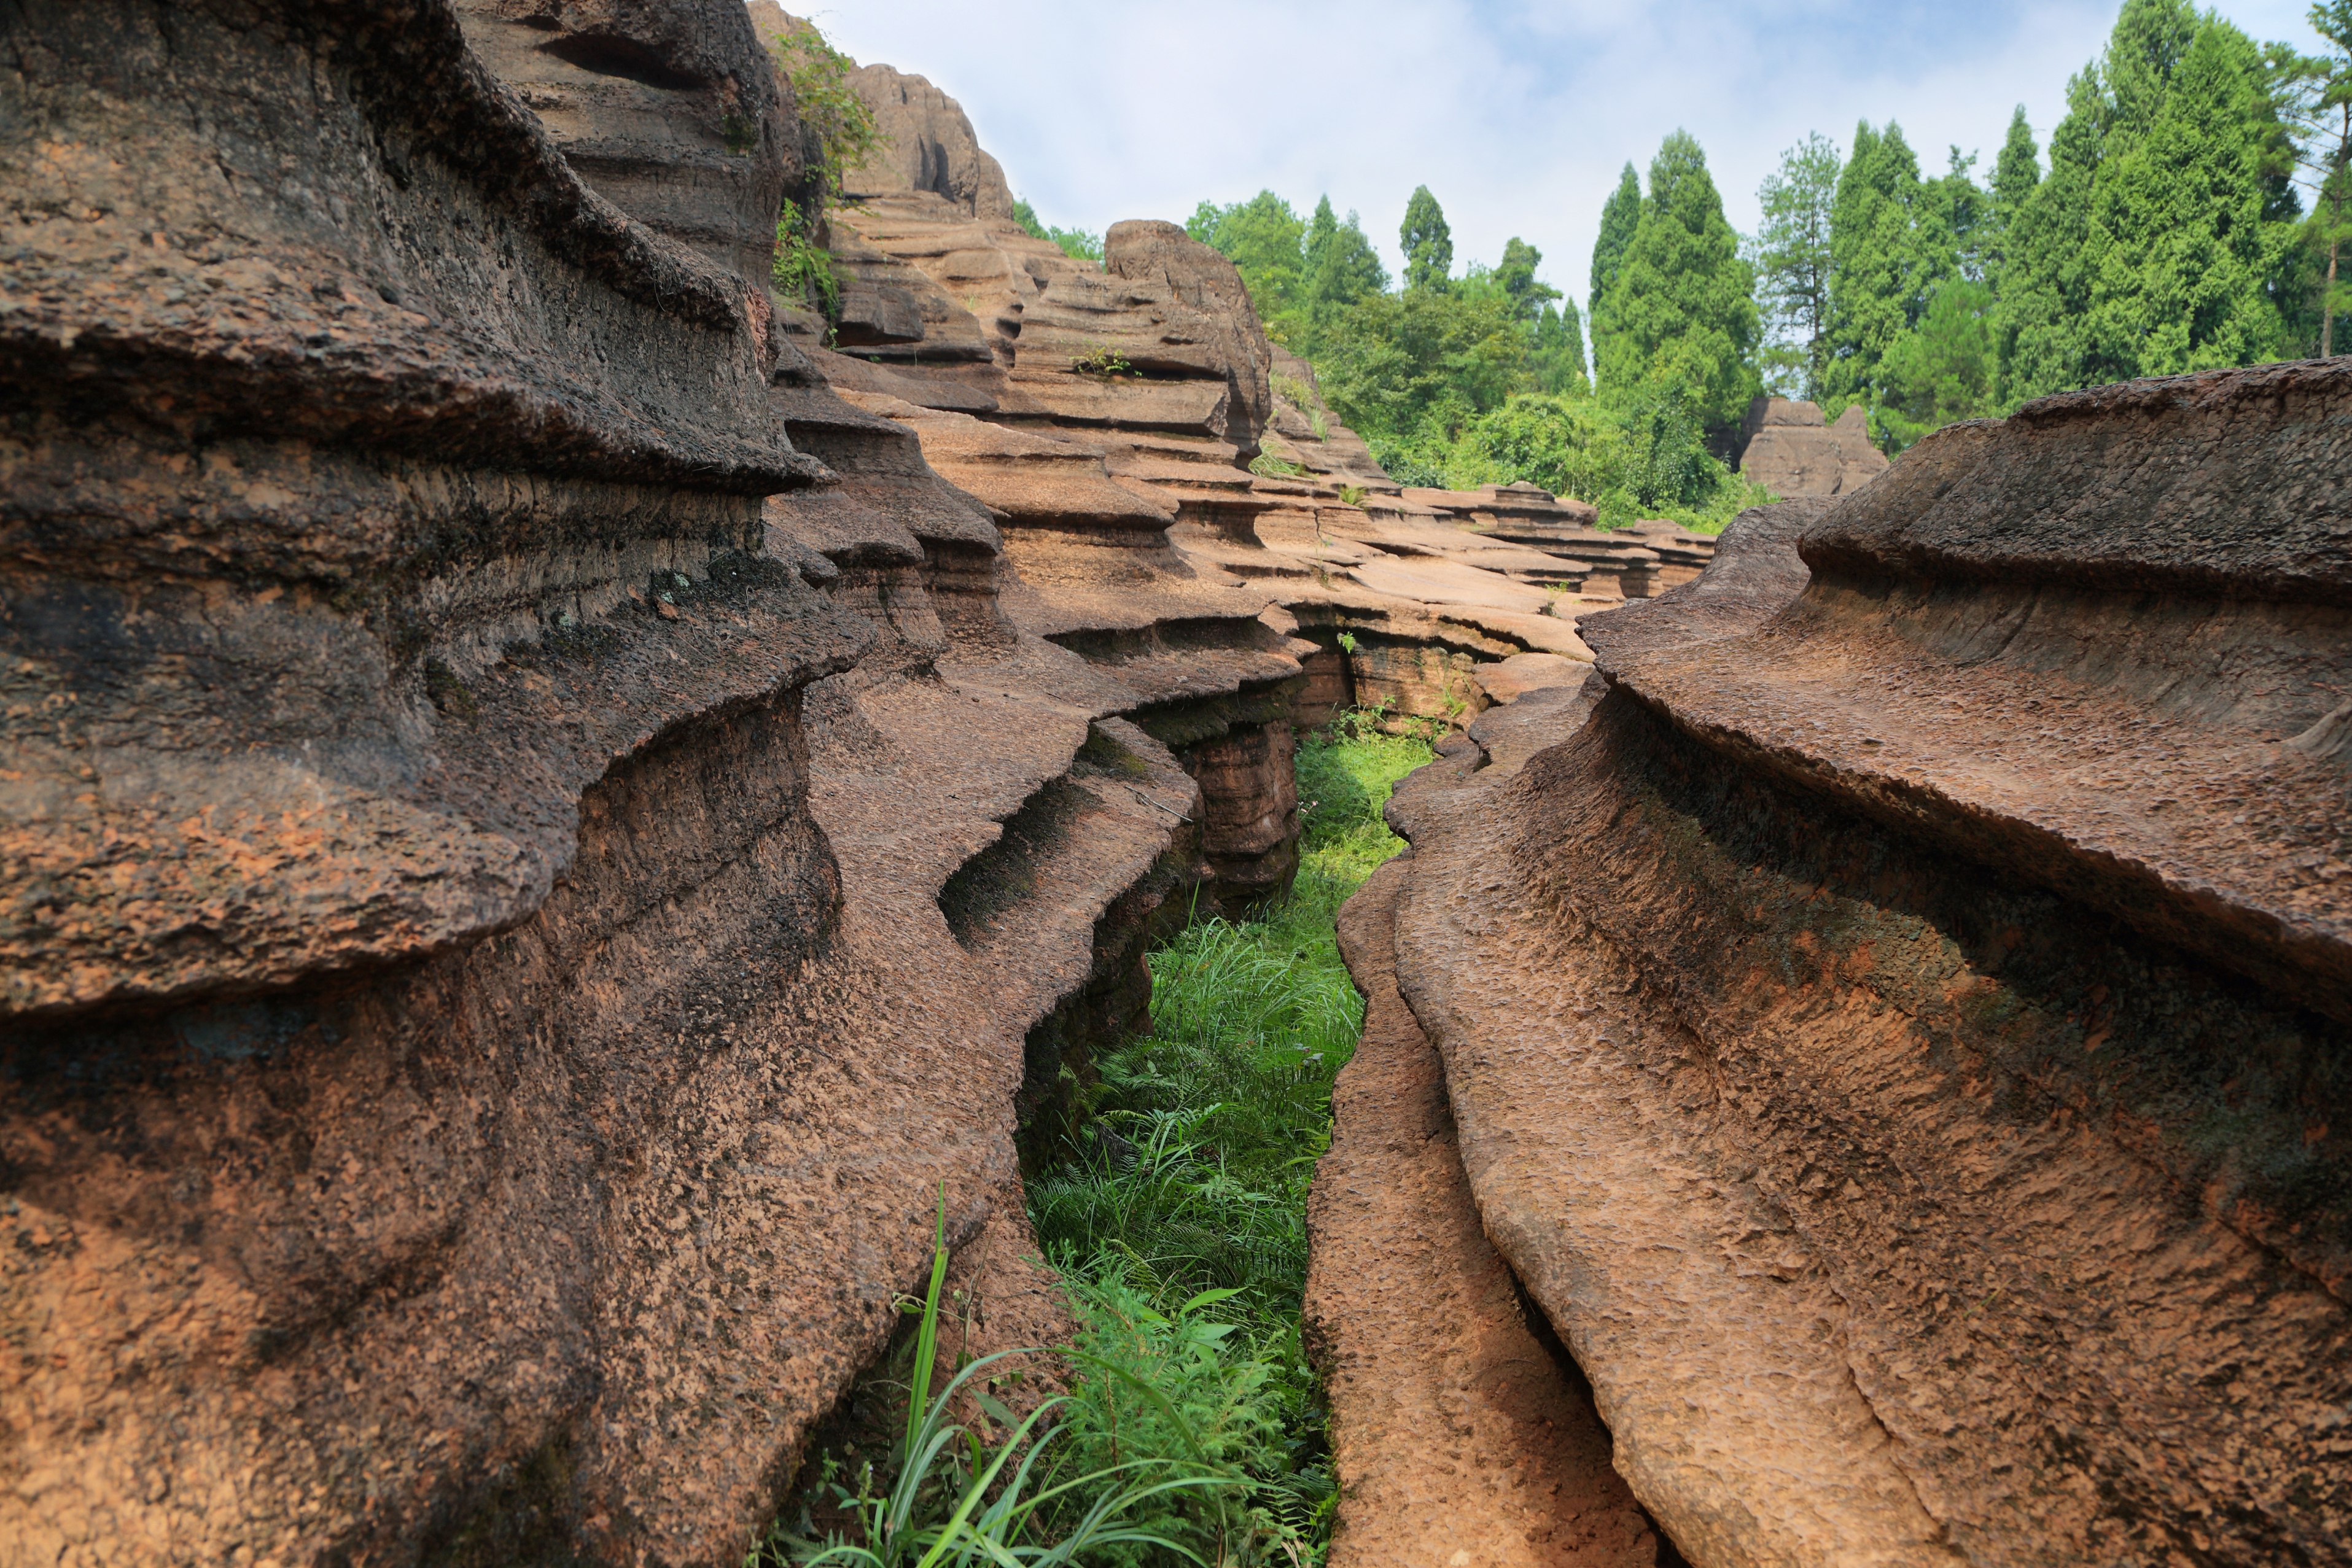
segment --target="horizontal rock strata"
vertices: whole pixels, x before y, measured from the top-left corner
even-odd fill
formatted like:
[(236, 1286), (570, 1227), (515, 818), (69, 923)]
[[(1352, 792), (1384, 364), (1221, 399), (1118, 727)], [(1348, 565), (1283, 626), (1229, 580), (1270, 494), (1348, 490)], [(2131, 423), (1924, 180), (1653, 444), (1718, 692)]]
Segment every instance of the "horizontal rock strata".
[(1887, 468), (1888, 460), (1871, 441), (1866, 413), (1860, 403), (1848, 407), (1832, 424), (1816, 404), (1804, 401), (1759, 396), (1753, 400), (1741, 433), (1740, 472), (1749, 481), (1781, 497), (1833, 497), (1853, 493)]
[(2347, 773), (2336, 720), (2347, 672), (2342, 415), (2352, 371), (2323, 362), (2106, 387), (1933, 436), (1860, 493), (1748, 514), (1698, 581), (1583, 625), (1610, 688), (1586, 722), (1520, 767), (1434, 778), (1393, 808), (1415, 851), (1396, 912), (1399, 985), (1444, 1060), (1465, 1163), (1486, 1229), (1589, 1374), (1622, 1473), (1693, 1562), (2343, 1562), (2351, 1506), (2338, 1414), (2351, 1396), (2342, 959)]
[(1035, 1042), (1130, 1026), (1154, 910), (1202, 858), (1200, 787), (1127, 713), (1137, 693), (1006, 614), (1014, 576), (988, 507), (940, 480), (906, 424), (845, 402), (754, 289), (797, 133), (740, 6), (656, 7), (374, 6), (33, 6), (15, 25), (35, 67), (7, 79), (14, 308), (1, 331), (8, 773), (0, 777), (0, 1562), (740, 1563), (815, 1425), (885, 1345), (927, 1266), (941, 1197), (979, 1347), (1055, 1341), (1069, 1329), (1032, 1260), (1016, 1163), (1015, 1119), (1059, 1082)]

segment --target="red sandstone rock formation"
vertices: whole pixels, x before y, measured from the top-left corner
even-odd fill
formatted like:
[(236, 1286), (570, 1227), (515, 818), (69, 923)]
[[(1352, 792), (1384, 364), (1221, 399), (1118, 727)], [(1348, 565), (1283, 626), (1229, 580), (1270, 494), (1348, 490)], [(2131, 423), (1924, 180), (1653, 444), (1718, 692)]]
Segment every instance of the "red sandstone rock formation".
[[(1863, 492), (1748, 513), (1702, 579), (1586, 624), (1604, 685), (1590, 715), (1522, 696), (1496, 745), (1430, 769), (1391, 808), (1415, 848), (1393, 891), (1397, 985), (1444, 1061), (1448, 1101), (1483, 1227), (1587, 1373), (1631, 1490), (1695, 1563), (2347, 1562), (2352, 1511), (2340, 1414), (2352, 1397), (2347, 1044), (2347, 685), (2352, 685), (2352, 538), (2345, 532), (2351, 371), (2331, 361), (2105, 387), (1929, 437)], [(1382, 1407), (1334, 1381), (1336, 1424), (1379, 1423)], [(1326, 1325), (1334, 1357), (1386, 1330)], [(1403, 1171), (1364, 1153), (1350, 1168), (1360, 1187)]]
[(884, 1344), (927, 1260), (940, 1190), (983, 1337), (1034, 1344), (1067, 1332), (1032, 1270), (1013, 1149), (1017, 1116), (1045, 1113), (1063, 1049), (1133, 1021), (1141, 946), (1158, 902), (1198, 861), (1199, 789), (1159, 743), (1120, 720), (1135, 693), (1008, 617), (1001, 538), (984, 506), (942, 483), (904, 427), (835, 397), (751, 288), (793, 131), (737, 7), (466, 7), (247, 8), (235, 16), (124, 3), (35, 6), (11, 25), (29, 64), (0, 87), (25, 140), (0, 141), (18, 249), (5, 332), (7, 774), (0, 776), (1, 1016), (1, 1561), (739, 1562), (808, 1432)]
[(1833, 425), (1827, 423), (1818, 406), (1809, 402), (1760, 396), (1753, 400), (1743, 426), (1739, 466), (1745, 477), (1781, 497), (1848, 495), (1886, 469), (1887, 458), (1871, 443), (1865, 413), (1859, 404), (1846, 408)]
[(1336, 1418), (1332, 1433), (1340, 1498), (1330, 1562), (1338, 1568), (1402, 1563), (1649, 1568), (1657, 1559), (1655, 1533), (1609, 1461), (1610, 1439), (1580, 1376), (1541, 1318), (1525, 1306), (1510, 1271), (1482, 1231), (1456, 1146), (1440, 1061), (1396, 990), (1393, 898), (1410, 871), (1402, 859), (1383, 866), (1345, 908), (1338, 929), (1341, 948), (1368, 1004), (1362, 1040), (1335, 1085), (1332, 1144), (1318, 1165), (1309, 1211), (1312, 1262), (1305, 1305), (1309, 1343), (1323, 1367)]

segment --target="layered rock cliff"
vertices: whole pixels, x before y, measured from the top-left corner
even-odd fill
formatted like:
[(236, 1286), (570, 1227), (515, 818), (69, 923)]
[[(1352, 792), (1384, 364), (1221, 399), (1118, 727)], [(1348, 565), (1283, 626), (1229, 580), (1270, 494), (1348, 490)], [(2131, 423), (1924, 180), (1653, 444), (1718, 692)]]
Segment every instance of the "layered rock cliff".
[(1297, 860), (1294, 728), (1353, 702), (1467, 726), (1392, 810), (1414, 848), (1349, 906), (1339, 936), (1371, 1008), (1314, 1198), (1309, 1340), (1329, 1377), (1344, 1490), (1334, 1563), (2344, 1562), (2347, 1441), (2352, 683), (2351, 373), (2336, 361), (2108, 387), (1931, 436), (1875, 480), (1745, 517), (1723, 545), (1662, 526), (1603, 534), (1583, 505), (1519, 485), (1458, 493), (1397, 486), (1257, 323), (1231, 264), (1166, 223), (1116, 225), (1097, 265), (1028, 235), (955, 100), (882, 66), (856, 77), (891, 136), (831, 229), (839, 321), (769, 291), (778, 204), (805, 182), (805, 139), (750, 14), (729, 0), (365, 0), (218, 7), (35, 0), (1, 33), (0, 194), (11, 217), (0, 340), (0, 1563), (734, 1563), (921, 1276), (942, 1206), (977, 1348), (1057, 1342), (1069, 1329), (1025, 1227), (1020, 1163), (1060, 1136), (1093, 1049), (1146, 1017), (1145, 946), (1179, 912), (1243, 911), (1280, 894)]
[[(2352, 554), (2344, 476), (2352, 371), (2334, 361), (2105, 387), (1930, 436), (1861, 493), (1748, 513), (1698, 580), (1583, 624), (1598, 665), (1588, 687), (1523, 697), (1391, 807), (1414, 847), (1365, 915), (1392, 944), (1396, 986), (1439, 1058), (1468, 1195), (1491, 1241), (1574, 1356), (1632, 1492), (1693, 1563), (2346, 1562), (2352, 1146), (2346, 1144), (2347, 761)], [(1343, 1483), (1397, 1434), (1395, 1379), (1448, 1375), (1380, 1349), (1413, 1305), (1326, 1275), (1310, 1298), (1332, 1364)], [(1351, 1183), (1318, 1193), (1318, 1248), (1403, 1232), (1358, 1195), (1408, 1176), (1378, 1123), (1342, 1094), (1334, 1150)], [(1377, 1560), (1349, 1546), (1395, 1528), (1376, 1504), (1344, 1504), (1337, 1562)]]
[(814, 1426), (882, 1346), (925, 1262), (940, 1201), (983, 1341), (1039, 1343), (1068, 1332), (1028, 1254), (1013, 1141), (1038, 1031), (1125, 1029), (1152, 909), (1199, 862), (1197, 786), (1122, 713), (1133, 696), (1003, 613), (1010, 572), (987, 507), (942, 483), (902, 425), (844, 404), (775, 328), (761, 274), (797, 137), (740, 8), (661, 8), (35, 6), (10, 24), (10, 281), (5, 593), (10, 769), (0, 786), (6, 897), (5, 1372), (0, 1372), (0, 1561), (740, 1562)]

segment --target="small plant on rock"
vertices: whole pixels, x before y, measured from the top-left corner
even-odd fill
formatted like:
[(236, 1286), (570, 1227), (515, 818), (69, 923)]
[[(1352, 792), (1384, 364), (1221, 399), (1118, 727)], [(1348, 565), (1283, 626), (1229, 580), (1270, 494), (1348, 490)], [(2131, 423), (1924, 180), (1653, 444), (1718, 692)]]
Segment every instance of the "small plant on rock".
[(1046, 1460), (1055, 1439), (1077, 1424), (1046, 1425), (1071, 1397), (1046, 1399), (1017, 1424), (1001, 1406), (988, 1411), (1012, 1429), (992, 1449), (971, 1430), (949, 1418), (951, 1403), (986, 1367), (1012, 1356), (1037, 1354), (1033, 1348), (1003, 1352), (971, 1362), (934, 1397), (929, 1389), (937, 1354), (940, 1298), (949, 1262), (942, 1185), (933, 1262), (918, 1333), (905, 1434), (890, 1484), (877, 1494), (871, 1465), (861, 1468), (855, 1490), (834, 1484), (839, 1505), (856, 1522), (858, 1540), (808, 1541), (780, 1525), (747, 1558), (745, 1567), (941, 1568), (969, 1564), (1024, 1564), (1043, 1568), (1089, 1562), (1132, 1548), (1156, 1548), (1199, 1563), (1196, 1553), (1150, 1529), (1123, 1522), (1185, 1490), (1233, 1490), (1239, 1483), (1213, 1463), (1184, 1416), (1154, 1388), (1105, 1363), (1102, 1375), (1136, 1384), (1133, 1392), (1192, 1460), (1155, 1456), (1112, 1461), (1065, 1480)]
[(818, 155), (810, 164), (802, 197), (785, 204), (779, 219), (771, 279), (781, 295), (821, 312), (830, 324), (840, 321), (840, 289), (821, 236), (826, 210), (839, 205), (845, 172), (863, 163), (887, 142), (871, 110), (849, 82), (854, 61), (831, 46), (813, 22), (793, 18), (789, 31), (770, 45), (777, 68), (790, 84), (801, 125), (814, 133)]
[(1294, 478), (1304, 477), (1307, 472), (1304, 465), (1293, 460), (1270, 452), (1262, 451), (1249, 465), (1249, 471), (1261, 476), (1279, 478)]
[(1085, 354), (1073, 359), (1070, 369), (1076, 373), (1107, 379), (1132, 372), (1132, 365), (1118, 350), (1115, 345), (1103, 343), (1091, 346)]

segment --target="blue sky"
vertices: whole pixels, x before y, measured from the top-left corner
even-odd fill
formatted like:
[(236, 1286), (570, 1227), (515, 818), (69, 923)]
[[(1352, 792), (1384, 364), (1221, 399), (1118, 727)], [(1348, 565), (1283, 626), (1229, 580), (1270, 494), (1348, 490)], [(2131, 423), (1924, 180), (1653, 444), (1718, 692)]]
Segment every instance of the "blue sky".
[[(1403, 204), (1416, 184), (1428, 183), (1448, 213), (1459, 263), (1496, 259), (1512, 234), (1540, 247), (1549, 280), (1581, 298), (1600, 207), (1628, 159), (1643, 168), (1665, 133), (1685, 126), (1704, 146), (1735, 228), (1755, 225), (1757, 186), (1785, 148), (1816, 129), (1845, 146), (1857, 119), (1896, 120), (1934, 172), (1954, 142), (1989, 166), (2019, 102), (2042, 141), (2063, 111), (2065, 80), (2102, 49), (2119, 0), (1977, 0), (1962, 5), (1751, 0), (1740, 5), (1444, 0), (1281, 4), (1218, 0), (1149, 5), (1039, 0), (845, 0), (813, 15), (840, 48), (928, 78), (962, 102), (985, 145), (1046, 221), (1097, 230), (1126, 216), (1182, 220), (1203, 197), (1224, 203), (1270, 186), (1307, 211), (1327, 191), (1341, 212), (1354, 207), (1394, 270)], [(2234, 0), (2221, 10), (2254, 37), (2315, 47), (2304, 0)]]

